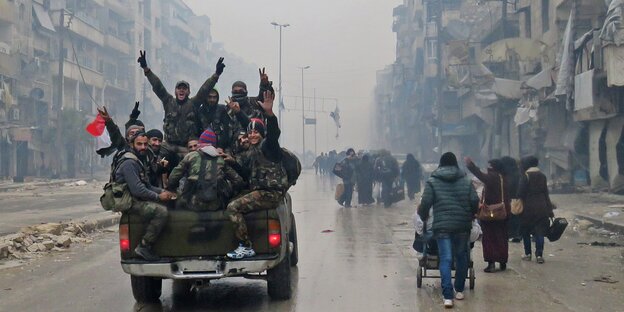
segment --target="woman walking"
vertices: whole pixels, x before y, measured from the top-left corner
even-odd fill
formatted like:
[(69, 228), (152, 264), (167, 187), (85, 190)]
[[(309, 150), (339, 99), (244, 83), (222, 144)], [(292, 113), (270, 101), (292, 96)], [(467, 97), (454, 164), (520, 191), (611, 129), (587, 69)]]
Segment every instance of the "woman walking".
[(415, 193), (419, 193), (421, 188), (422, 172), (422, 168), (420, 164), (414, 157), (411, 153), (406, 155), (406, 160), (403, 165), (401, 171), (401, 175), (402, 179), (406, 182), (407, 186), (407, 190), (408, 196), (410, 200), (414, 200), (415, 196), (414, 195)]
[[(508, 182), (508, 192), (510, 196), (510, 199), (517, 199), (517, 192), (520, 181), (520, 170), (518, 166), (518, 162), (513, 158), (509, 156), (505, 156), (501, 158), (507, 178)], [(522, 240), (521, 235), (519, 231), (520, 221), (520, 217), (512, 214), (508, 216), (508, 236), (510, 242), (518, 243)]]
[(358, 193), (358, 203), (364, 205), (370, 205), (375, 201), (372, 195), (374, 178), (373, 176), (374, 170), (373, 165), (370, 161), (370, 158), (368, 154), (365, 154), (356, 168), (356, 176), (357, 182), (356, 182)]
[(532, 257), (531, 246), (531, 234), (535, 241), (535, 254), (537, 263), (544, 263), (543, 255), (544, 243), (544, 238), (550, 226), (549, 218), (554, 216), (553, 211), (554, 207), (550, 200), (549, 195), (546, 176), (538, 169), (538, 159), (533, 156), (528, 156), (521, 159), (521, 169), (522, 173), (518, 190), (518, 197), (523, 201), (523, 211), (520, 215), (520, 230), (524, 245), (524, 253), (523, 260), (531, 261)]
[[(509, 188), (506, 175), (503, 164), (500, 159), (493, 159), (488, 162), (487, 172), (482, 172), (474, 163), (469, 156), (464, 159), (468, 170), (478, 179), (484, 184), (483, 198), (485, 205), (492, 205), (504, 202), (507, 217), (510, 215), (510, 203)], [(507, 219), (503, 220), (485, 221), (480, 220), (480, 224), (483, 232), (482, 242), (484, 259), (488, 264), (483, 272), (489, 273), (496, 272), (495, 262), (499, 262), (501, 271), (506, 270), (506, 266), (508, 259), (508, 240)]]

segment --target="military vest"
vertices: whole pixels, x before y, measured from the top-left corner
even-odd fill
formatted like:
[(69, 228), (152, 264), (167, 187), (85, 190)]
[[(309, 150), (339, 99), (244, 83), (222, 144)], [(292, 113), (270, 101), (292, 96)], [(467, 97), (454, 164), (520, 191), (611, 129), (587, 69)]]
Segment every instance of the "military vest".
[(290, 186), (286, 172), (281, 162), (273, 162), (267, 159), (263, 154), (259, 146), (252, 146), (249, 151), (249, 156), (251, 159), (251, 167), (250, 186), (251, 190), (270, 190), (283, 192), (287, 190)]
[(190, 138), (196, 138), (197, 126), (197, 116), (191, 99), (187, 99), (182, 105), (178, 104), (176, 100), (172, 99), (172, 104), (165, 106), (165, 113), (163, 129), (164, 131), (165, 139), (168, 143), (181, 146), (186, 146), (186, 144)]

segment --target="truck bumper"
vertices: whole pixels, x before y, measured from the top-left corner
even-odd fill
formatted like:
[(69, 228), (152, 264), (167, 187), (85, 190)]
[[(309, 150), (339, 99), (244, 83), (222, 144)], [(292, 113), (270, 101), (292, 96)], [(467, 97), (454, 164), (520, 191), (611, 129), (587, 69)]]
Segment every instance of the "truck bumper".
[(271, 258), (265, 257), (261, 259), (252, 258), (243, 260), (207, 260), (201, 259), (183, 260), (164, 262), (122, 261), (121, 265), (125, 273), (137, 276), (144, 276), (157, 277), (169, 279), (217, 279), (226, 277), (246, 275), (252, 273), (260, 273), (275, 266), (283, 259), (276, 256)]

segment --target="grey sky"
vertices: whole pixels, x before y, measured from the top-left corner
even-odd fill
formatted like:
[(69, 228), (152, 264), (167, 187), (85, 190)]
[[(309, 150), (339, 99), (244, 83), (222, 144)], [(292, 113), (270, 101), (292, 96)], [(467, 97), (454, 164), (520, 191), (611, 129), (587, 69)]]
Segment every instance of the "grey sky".
[[(301, 108), (301, 101), (288, 96), (301, 96), (301, 66), (312, 66), (305, 73), (305, 96), (312, 96), (315, 88), (317, 97), (338, 97), (343, 126), (340, 132), (340, 138), (336, 141), (333, 124), (326, 113), (318, 114), (318, 153), (329, 148), (367, 147), (372, 93), (375, 83), (375, 71), (394, 61), (395, 49), (395, 36), (392, 32), (392, 10), (401, 0), (244, 0), (184, 0), (196, 13), (208, 15), (212, 21), (212, 34), (215, 41), (222, 42), (226, 50), (243, 57), (247, 61), (266, 68), (276, 87), (278, 82), (278, 51), (279, 31), (269, 24), (273, 21), (292, 24), (283, 31), (283, 86), (286, 108)], [(297, 151), (301, 151), (301, 112), (291, 112), (284, 113), (284, 145)], [(306, 149), (314, 150), (314, 127), (308, 126), (306, 130)], [(327, 102), (326, 109), (333, 110), (334, 105)], [(219, 86), (223, 90), (227, 90), (227, 86)], [(316, 107), (320, 110), (320, 100)], [(313, 117), (311, 112), (305, 117)], [(254, 92), (258, 89), (249, 87)]]

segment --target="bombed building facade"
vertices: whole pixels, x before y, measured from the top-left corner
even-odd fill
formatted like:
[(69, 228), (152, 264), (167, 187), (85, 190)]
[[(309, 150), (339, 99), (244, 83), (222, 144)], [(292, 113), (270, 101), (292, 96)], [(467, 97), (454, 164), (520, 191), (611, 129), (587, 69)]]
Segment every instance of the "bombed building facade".
[(538, 155), (542, 167), (552, 180), (554, 188), (590, 186), (595, 189), (624, 193), (624, 120), (623, 109), (624, 63), (624, 30), (621, 24), (624, 1), (560, 0), (476, 1), (452, 0), (406, 0), (395, 9), (393, 29), (397, 36), (396, 61), (378, 72), (375, 94), (376, 110), (374, 122), (379, 128), (378, 144), (403, 152), (412, 152), (425, 161), (434, 162), (442, 151), (451, 151), (483, 161), (507, 155), (517, 158), (529, 155)]

